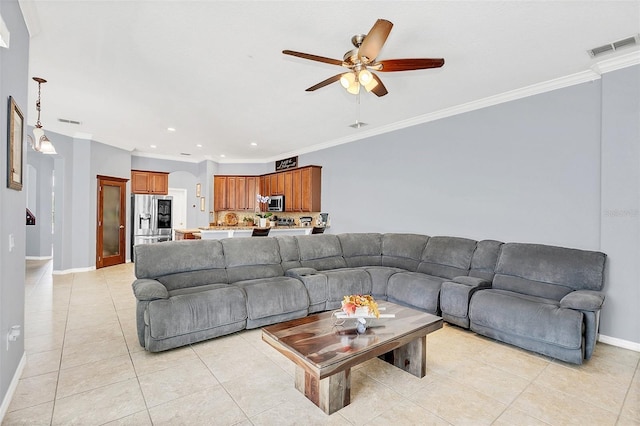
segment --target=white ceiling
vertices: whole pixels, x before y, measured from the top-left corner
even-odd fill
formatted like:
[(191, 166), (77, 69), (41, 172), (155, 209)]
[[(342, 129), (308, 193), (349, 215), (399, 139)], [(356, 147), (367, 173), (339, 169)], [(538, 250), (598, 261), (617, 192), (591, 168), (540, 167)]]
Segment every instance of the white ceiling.
[[(639, 54), (638, 46), (592, 59), (586, 50), (640, 33), (640, 1), (338, 1), (85, 1), (20, 0), (30, 33), (30, 75), (48, 79), (42, 90), (42, 122), (44, 129), (74, 137), (86, 138), (140, 153), (196, 161), (206, 158), (221, 162), (264, 162), (355, 139), (503, 93), (592, 70), (599, 60)], [(354, 34), (367, 33), (378, 17), (393, 21), (394, 27), (378, 58), (444, 57), (446, 64), (439, 69), (379, 74), (390, 94), (382, 98), (366, 92), (360, 96), (359, 113), (355, 98), (336, 83), (313, 92), (303, 90), (339, 72), (343, 68), (282, 55), (284, 48), (339, 59), (352, 47), (350, 40)], [(30, 79), (28, 124), (35, 125), (37, 84)], [(369, 125), (357, 130), (349, 126), (358, 118)], [(78, 125), (58, 122), (59, 118), (82, 122)]]

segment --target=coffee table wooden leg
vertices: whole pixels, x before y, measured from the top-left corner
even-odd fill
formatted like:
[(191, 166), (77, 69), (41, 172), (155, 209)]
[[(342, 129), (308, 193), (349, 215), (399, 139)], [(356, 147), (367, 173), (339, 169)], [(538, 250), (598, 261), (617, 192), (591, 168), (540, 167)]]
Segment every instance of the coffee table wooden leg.
[(421, 378), (426, 375), (426, 336), (424, 336), (396, 349), (392, 353), (386, 354), (392, 356), (385, 356), (385, 360), (417, 377)]
[(331, 414), (339, 410), (350, 403), (350, 369), (345, 370), (320, 380), (316, 376), (311, 374), (302, 368), (296, 366), (295, 387), (310, 400), (327, 414)]

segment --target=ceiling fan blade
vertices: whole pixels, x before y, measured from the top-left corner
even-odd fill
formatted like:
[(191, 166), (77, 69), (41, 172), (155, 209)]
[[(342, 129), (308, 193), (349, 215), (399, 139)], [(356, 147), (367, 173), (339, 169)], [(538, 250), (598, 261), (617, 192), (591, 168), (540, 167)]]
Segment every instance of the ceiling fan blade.
[(318, 89), (340, 80), (342, 74), (338, 74), (333, 76), (317, 84), (306, 89), (305, 91), (314, 91)]
[(324, 57), (305, 53), (288, 50), (283, 50), (283, 54), (289, 55), (315, 61), (336, 65), (341, 66), (343, 65), (343, 62), (339, 60)]
[(380, 61), (374, 65), (382, 65), (377, 71), (386, 72), (404, 71), (425, 69), (432, 68), (438, 68), (443, 66), (445, 62), (443, 58), (415, 58), (411, 59), (393, 59)]
[(365, 64), (373, 62), (378, 55), (384, 44), (393, 26), (392, 22), (382, 19), (378, 19), (364, 39), (359, 48), (358, 54), (361, 61)]
[(373, 88), (371, 90), (376, 96), (380, 97), (386, 95), (388, 92), (386, 88), (379, 77), (376, 74), (372, 73), (373, 78), (378, 84)]

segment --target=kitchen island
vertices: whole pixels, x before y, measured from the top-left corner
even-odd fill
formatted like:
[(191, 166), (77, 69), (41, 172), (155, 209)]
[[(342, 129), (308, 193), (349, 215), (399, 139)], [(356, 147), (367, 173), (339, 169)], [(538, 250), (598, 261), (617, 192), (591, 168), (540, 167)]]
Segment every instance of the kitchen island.
[[(199, 228), (201, 239), (214, 239), (248, 237), (252, 236), (253, 229), (258, 227), (246, 226), (215, 226), (213, 227)], [(312, 226), (275, 226), (270, 228), (269, 236), (296, 235), (310, 235), (313, 228)]]

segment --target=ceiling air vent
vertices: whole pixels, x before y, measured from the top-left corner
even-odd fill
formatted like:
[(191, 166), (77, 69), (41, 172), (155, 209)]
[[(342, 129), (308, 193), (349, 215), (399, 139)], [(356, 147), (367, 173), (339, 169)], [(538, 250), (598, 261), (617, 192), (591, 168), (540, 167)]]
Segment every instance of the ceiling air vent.
[(631, 47), (640, 44), (640, 35), (636, 35), (630, 37), (597, 47), (594, 48), (587, 51), (591, 57), (596, 57), (608, 53), (613, 52), (622, 48)]
[(81, 122), (73, 120), (66, 119), (60, 118), (58, 118), (58, 121), (64, 123), (78, 125), (82, 124), (81, 123)]

